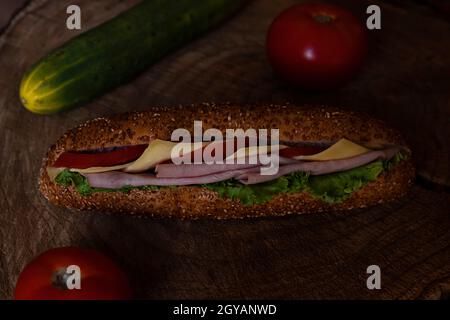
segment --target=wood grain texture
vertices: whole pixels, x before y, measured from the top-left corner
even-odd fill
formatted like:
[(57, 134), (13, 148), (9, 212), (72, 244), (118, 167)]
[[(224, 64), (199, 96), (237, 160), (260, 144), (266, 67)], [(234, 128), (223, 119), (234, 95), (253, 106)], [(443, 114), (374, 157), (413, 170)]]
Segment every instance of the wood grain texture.
[(3, 0), (0, 4), (0, 32), (6, 27), (8, 23), (15, 14), (17, 12), (26, 5), (29, 0)]
[[(448, 290), (450, 279), (450, 197), (447, 191), (416, 185), (407, 199), (397, 203), (348, 213), (324, 214), (238, 221), (190, 221), (140, 219), (91, 213), (77, 214), (51, 206), (37, 192), (37, 179), (41, 159), (47, 149), (65, 130), (91, 118), (129, 110), (144, 110), (152, 105), (187, 104), (205, 101), (255, 103), (259, 102), (328, 104), (366, 111), (391, 123), (403, 131), (413, 148), (420, 176), (450, 186), (449, 153), (450, 104), (448, 83), (450, 23), (425, 7), (403, 4), (380, 3), (383, 11), (383, 30), (371, 33), (371, 53), (365, 68), (357, 80), (341, 90), (319, 94), (306, 93), (286, 86), (272, 74), (264, 53), (265, 32), (274, 15), (296, 1), (286, 0), (255, 0), (231, 21), (166, 58), (133, 81), (94, 101), (86, 107), (58, 115), (45, 117), (33, 115), (19, 105), (18, 84), (25, 69), (38, 58), (77, 33), (65, 29), (65, 9), (72, 1), (33, 0), (13, 21), (0, 38), (0, 107), (0, 153), (1, 157), (0, 206), (0, 297), (11, 298), (18, 273), (31, 258), (46, 249), (67, 245), (83, 246), (102, 250), (118, 261), (129, 274), (139, 298), (441, 298)], [(138, 1), (103, 0), (95, 1), (80, 0), (75, 2), (82, 8), (84, 30), (105, 21)], [(382, 269), (382, 291), (369, 291), (366, 287), (366, 267), (377, 263)], [(337, 1), (363, 16), (366, 3), (357, 1)]]

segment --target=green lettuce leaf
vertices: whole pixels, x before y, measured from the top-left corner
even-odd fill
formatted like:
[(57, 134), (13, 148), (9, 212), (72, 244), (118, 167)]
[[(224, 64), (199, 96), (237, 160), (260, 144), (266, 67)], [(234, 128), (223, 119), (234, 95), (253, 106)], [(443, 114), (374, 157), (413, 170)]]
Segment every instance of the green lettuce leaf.
[(402, 152), (399, 152), (395, 154), (393, 158), (388, 161), (384, 161), (384, 169), (387, 171), (391, 169), (392, 167), (396, 165), (403, 160), (406, 160), (408, 157), (408, 155)]
[[(280, 193), (292, 193), (305, 191), (310, 193), (313, 196), (319, 198), (328, 203), (337, 203), (346, 199), (354, 192), (370, 182), (376, 180), (381, 173), (389, 170), (407, 157), (404, 153), (399, 152), (390, 161), (376, 161), (363, 166), (346, 171), (331, 174), (316, 176), (309, 176), (309, 174), (302, 172), (296, 172), (279, 178), (275, 180), (259, 184), (251, 185), (245, 185), (235, 180), (230, 180), (209, 184), (201, 185), (216, 192), (222, 197), (236, 199), (246, 205), (261, 204), (267, 202)], [(65, 170), (56, 177), (56, 183), (68, 187), (72, 184), (80, 194), (87, 196), (95, 192), (122, 192), (127, 193), (134, 189), (145, 190), (156, 190), (162, 187), (157, 186), (144, 186), (140, 187), (126, 186), (120, 189), (112, 189), (94, 188), (90, 186), (86, 178), (78, 173)]]
[(80, 194), (84, 196), (88, 196), (96, 192), (118, 192), (129, 193), (132, 189), (145, 190), (156, 190), (160, 188), (159, 186), (142, 186), (138, 187), (130, 186), (125, 186), (119, 189), (95, 188), (91, 187), (88, 182), (86, 178), (82, 175), (76, 172), (75, 172), (66, 169), (59, 173), (55, 180), (59, 184), (66, 187), (73, 185)]
[(286, 192), (288, 187), (288, 181), (285, 177), (281, 177), (276, 180), (255, 185), (244, 185), (237, 181), (233, 180), (223, 181), (217, 183), (202, 185), (207, 188), (216, 191), (222, 197), (240, 200), (243, 204), (247, 205), (260, 204), (268, 201), (277, 194), (281, 192)]
[(298, 192), (300, 192), (307, 189), (309, 178), (309, 173), (303, 172), (295, 172), (287, 176), (287, 178), (289, 182), (289, 189), (287, 192), (293, 193)]
[(244, 185), (235, 180), (229, 180), (216, 183), (202, 185), (207, 188), (216, 191), (222, 197), (237, 199), (241, 202), (246, 205), (261, 204), (267, 202), (280, 193), (287, 192), (299, 192), (307, 187), (308, 174), (301, 172), (297, 172), (289, 175), (280, 177), (275, 180), (263, 183), (251, 185)]
[(346, 171), (324, 175), (310, 177), (308, 187), (308, 191), (313, 195), (323, 200), (328, 203), (335, 203), (340, 202), (346, 199), (355, 191), (367, 184), (368, 182), (376, 180), (379, 175), (384, 171), (384, 166), (383, 161), (376, 161), (366, 165)]

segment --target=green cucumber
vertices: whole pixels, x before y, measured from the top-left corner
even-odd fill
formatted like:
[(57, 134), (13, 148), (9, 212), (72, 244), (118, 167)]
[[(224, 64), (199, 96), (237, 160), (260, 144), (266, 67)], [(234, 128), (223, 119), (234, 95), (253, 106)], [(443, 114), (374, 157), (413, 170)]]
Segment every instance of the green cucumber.
[(247, 0), (146, 0), (111, 20), (74, 38), (52, 52), (28, 69), (23, 77), (20, 87), (20, 97), (23, 104), (28, 110), (38, 114), (50, 114), (69, 109), (83, 104), (119, 85), (126, 83), (165, 55), (215, 26), (238, 10)]

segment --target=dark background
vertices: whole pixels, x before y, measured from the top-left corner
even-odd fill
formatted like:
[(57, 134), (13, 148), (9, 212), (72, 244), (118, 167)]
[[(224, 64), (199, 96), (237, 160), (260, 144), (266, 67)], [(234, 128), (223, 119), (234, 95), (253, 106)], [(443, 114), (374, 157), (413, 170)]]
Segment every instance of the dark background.
[(27, 0), (2, 0), (0, 3), (0, 30), (4, 28), (4, 27), (9, 21), (12, 15), (18, 10), (26, 4)]
[[(343, 89), (315, 94), (289, 88), (273, 75), (264, 53), (265, 33), (272, 19), (281, 11), (297, 1), (289, 0), (254, 0), (229, 22), (162, 60), (131, 83), (123, 86), (81, 108), (53, 116), (35, 116), (20, 106), (17, 91), (20, 78), (27, 67), (50, 50), (77, 34), (65, 28), (65, 10), (68, 4), (80, 4), (84, 30), (101, 23), (137, 2), (120, 0), (72, 1), (32, 0), (25, 9), (19, 1), (1, 0), (0, 4), (1, 20), (4, 24), (11, 12), (17, 13), (14, 20), (0, 36), (0, 154), (2, 160), (0, 166), (0, 298), (11, 298), (16, 279), (23, 267), (36, 255), (50, 248), (72, 245), (98, 249), (111, 256), (127, 271), (139, 298), (360, 298), (403, 299), (444, 297), (450, 286), (450, 197), (447, 189), (450, 184), (449, 128), (450, 110), (450, 25), (444, 1), (330, 1), (348, 8), (363, 19), (368, 4), (379, 4), (382, 9), (382, 30), (370, 32), (370, 53), (366, 65), (358, 78)], [(327, 104), (361, 110), (383, 119), (400, 129), (411, 144), (420, 177), (407, 198), (395, 203), (351, 212), (233, 221), (198, 221), (160, 220), (75, 212), (49, 205), (37, 191), (37, 178), (41, 160), (48, 147), (67, 129), (91, 118), (131, 110), (144, 110), (153, 105), (185, 104), (206, 101), (224, 102), (229, 100), (240, 103), (275, 102)], [(382, 269), (382, 291), (369, 291), (366, 287), (366, 267), (377, 263)]]

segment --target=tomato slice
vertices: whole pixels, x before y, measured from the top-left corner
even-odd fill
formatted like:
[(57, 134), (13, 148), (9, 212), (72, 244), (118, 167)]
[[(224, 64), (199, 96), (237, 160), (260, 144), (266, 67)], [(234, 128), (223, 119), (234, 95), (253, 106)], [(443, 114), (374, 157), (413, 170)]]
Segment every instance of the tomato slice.
[[(85, 151), (87, 152), (66, 152), (60, 155), (53, 165), (53, 167), (59, 167), (79, 169), (84, 169), (94, 167), (106, 167), (124, 164), (134, 161), (140, 157), (148, 146), (146, 143), (141, 145), (128, 146), (113, 151), (95, 152)], [(304, 146), (300, 147), (289, 147), (279, 150), (279, 154), (281, 157), (292, 158), (298, 156), (316, 154), (328, 148), (325, 146)], [(195, 152), (191, 152), (192, 161), (194, 161)], [(224, 155), (226, 154), (225, 145), (224, 147)], [(203, 149), (195, 151), (198, 152)]]
[(139, 158), (148, 146), (147, 144), (140, 145), (128, 146), (117, 150), (102, 152), (66, 152), (60, 155), (53, 166), (56, 167), (61, 167), (79, 169), (84, 169), (92, 167), (106, 167), (124, 164), (131, 162)]
[(311, 155), (319, 153), (327, 149), (329, 147), (323, 146), (303, 146), (301, 147), (289, 147), (279, 150), (279, 155), (280, 157), (291, 158), (299, 156), (307, 155)]

